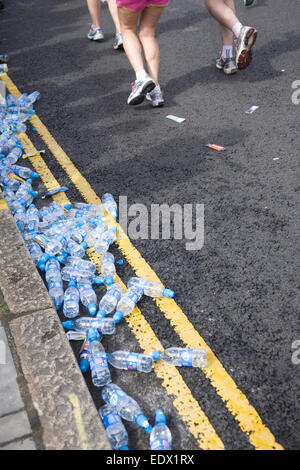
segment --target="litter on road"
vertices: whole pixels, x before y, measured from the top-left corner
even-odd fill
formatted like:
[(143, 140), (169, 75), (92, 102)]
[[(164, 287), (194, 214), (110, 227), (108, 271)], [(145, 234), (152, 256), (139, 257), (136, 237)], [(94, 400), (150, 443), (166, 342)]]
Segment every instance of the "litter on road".
[(185, 121), (187, 119), (179, 117), (178, 117), (174, 115), (167, 115), (166, 118), (175, 121), (173, 122), (181, 123)]
[(219, 151), (225, 151), (226, 149), (226, 147), (221, 146), (214, 144), (209, 144), (211, 143), (207, 144), (206, 143), (206, 147), (208, 147), (214, 150)]
[(256, 106), (254, 105), (245, 112), (246, 114), (250, 114), (254, 113), (258, 108), (259, 110), (259, 106)]

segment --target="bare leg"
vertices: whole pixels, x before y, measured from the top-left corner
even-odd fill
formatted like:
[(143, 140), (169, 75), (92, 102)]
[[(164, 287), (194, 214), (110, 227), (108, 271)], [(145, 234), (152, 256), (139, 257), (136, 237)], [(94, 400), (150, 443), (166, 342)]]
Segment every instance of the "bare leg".
[(100, 13), (101, 1), (99, 0), (87, 0), (87, 3), (93, 26), (95, 28), (100, 28)]
[(239, 22), (238, 18), (236, 16), (235, 12), (226, 4), (225, 0), (205, 0), (207, 8), (213, 17), (222, 25), (231, 30), (235, 24)]
[(157, 24), (163, 12), (164, 7), (159, 7), (151, 6), (144, 9), (141, 15), (139, 34), (140, 40), (142, 44), (148, 73), (150, 75), (157, 85), (159, 84), (158, 80), (159, 66), (159, 47), (157, 41), (155, 37), (155, 32)]
[[(221, 34), (222, 38), (222, 42), (224, 46), (232, 46), (233, 42), (233, 35), (232, 30), (220, 24)], [(226, 5), (233, 11), (234, 15), (236, 14), (234, 0), (224, 0)]]
[(115, 25), (116, 30), (116, 34), (122, 31), (121, 30), (121, 29), (119, 21), (117, 3), (116, 5), (116, 0), (108, 0), (108, 4), (111, 16)]
[(144, 69), (144, 65), (142, 55), (142, 50), (140, 42), (137, 36), (137, 25), (139, 16), (142, 11), (133, 11), (123, 8), (118, 8), (119, 21), (120, 21), (122, 37), (123, 39), (123, 46), (129, 61), (136, 74), (136, 72)]

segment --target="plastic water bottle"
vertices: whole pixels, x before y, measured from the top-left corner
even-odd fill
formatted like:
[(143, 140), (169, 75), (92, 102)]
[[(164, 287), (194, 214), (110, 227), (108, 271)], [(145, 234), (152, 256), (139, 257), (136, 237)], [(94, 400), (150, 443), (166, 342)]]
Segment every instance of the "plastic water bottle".
[(113, 320), (111, 317), (102, 319), (90, 317), (80, 317), (80, 318), (63, 322), (62, 324), (65, 329), (71, 330), (82, 331), (87, 332), (89, 328), (93, 328), (98, 330), (101, 335), (112, 335), (115, 331), (115, 325)]
[(108, 355), (108, 362), (113, 366), (118, 369), (129, 370), (133, 370), (148, 373), (152, 371), (153, 365), (153, 360), (151, 355), (141, 354), (134, 353), (120, 350), (112, 353)]
[(50, 282), (54, 282), (56, 281), (61, 283), (62, 285), (62, 279), (60, 269), (60, 265), (58, 261), (53, 257), (51, 257), (47, 262), (45, 268), (46, 273), (45, 274), (46, 280), (49, 285)]
[(85, 373), (90, 368), (89, 355), (89, 341), (87, 335), (81, 347), (79, 354), (79, 366), (82, 373)]
[(171, 290), (170, 289), (166, 289), (161, 285), (155, 282), (142, 279), (140, 278), (134, 277), (129, 280), (129, 281), (127, 285), (129, 287), (138, 287), (142, 289), (143, 289), (144, 296), (145, 295), (151, 297), (162, 297), (162, 296), (170, 298), (174, 297), (175, 293)]
[(102, 420), (103, 425), (106, 432), (111, 445), (113, 449), (118, 450), (128, 450), (128, 434), (124, 425), (119, 415), (114, 412), (108, 405), (104, 405), (99, 409), (98, 413)]
[(92, 283), (85, 283), (80, 285), (79, 288), (80, 299), (82, 304), (86, 307), (88, 308), (90, 314), (93, 316), (96, 314), (97, 310), (97, 298), (91, 284)]
[(20, 208), (16, 210), (14, 214), (14, 218), (19, 229), (22, 233), (24, 231), (26, 222), (26, 211), (24, 207), (20, 207)]
[(80, 268), (77, 269), (67, 265), (62, 270), (62, 279), (66, 281), (74, 281), (78, 283), (76, 284), (81, 284), (86, 282), (90, 282), (98, 285), (102, 285), (104, 283), (104, 279), (100, 276), (95, 275), (90, 271), (84, 270)]
[(152, 356), (154, 360), (162, 360), (167, 363), (178, 367), (185, 366), (202, 368), (206, 367), (206, 351), (201, 349), (188, 349), (172, 347), (173, 348), (169, 348), (162, 352), (160, 351), (156, 351), (152, 352)]
[(104, 387), (102, 391), (102, 398), (113, 410), (117, 412), (120, 417), (126, 420), (136, 422), (137, 425), (144, 429), (147, 433), (151, 433), (152, 427), (147, 418), (142, 413), (140, 407), (136, 401), (131, 397), (124, 392), (120, 387), (115, 384), (109, 384)]
[(84, 242), (90, 247), (94, 246), (101, 237), (102, 233), (106, 231), (108, 229), (107, 228), (106, 224), (102, 223), (98, 225), (94, 229), (89, 232), (85, 238)]
[(81, 258), (85, 255), (85, 248), (74, 241), (75, 240), (69, 239), (66, 244), (65, 247), (65, 251), (71, 256), (75, 256)]
[(22, 155), (22, 151), (20, 148), (16, 147), (9, 152), (9, 153), (6, 158), (9, 163), (13, 165), (14, 164), (17, 162)]
[(39, 224), (39, 212), (35, 205), (31, 204), (27, 210), (26, 215), (26, 222), (27, 226), (26, 228), (27, 234), (31, 235), (37, 232), (38, 232)]
[(78, 316), (79, 314), (79, 293), (75, 283), (71, 281), (68, 286), (68, 287), (65, 292), (64, 297), (63, 312), (65, 317), (70, 318), (74, 318)]
[(37, 91), (34, 92), (27, 96), (27, 98), (30, 103), (34, 103), (36, 101), (40, 99), (40, 93)]
[(54, 256), (60, 253), (64, 248), (67, 242), (67, 238), (64, 235), (60, 234), (55, 234), (49, 241), (45, 249), (45, 252), (51, 256)]
[(134, 287), (130, 287), (119, 301), (116, 307), (116, 311), (113, 317), (116, 324), (117, 323), (125, 316), (129, 315), (132, 311), (136, 305), (137, 303), (141, 298), (143, 294), (143, 290), (139, 288)]
[(9, 177), (5, 177), (3, 180), (3, 185), (5, 188), (15, 192), (19, 189), (20, 185), (20, 182)]
[(166, 417), (162, 410), (158, 409), (155, 416), (155, 425), (152, 430), (150, 436), (150, 450), (171, 450), (172, 436), (170, 431), (166, 424)]
[(2, 74), (8, 71), (8, 67), (7, 64), (0, 64), (0, 74)]
[(113, 196), (109, 193), (105, 193), (102, 197), (102, 202), (105, 209), (114, 219), (116, 219), (118, 214), (117, 211), (117, 204)]
[(94, 274), (96, 271), (96, 267), (95, 263), (85, 260), (81, 258), (69, 256), (66, 261), (66, 266), (70, 266), (74, 269), (81, 269), (87, 271), (89, 271)]
[(40, 260), (43, 255), (43, 253), (39, 245), (38, 244), (31, 241), (27, 246), (32, 259), (35, 265), (38, 266), (40, 262)]
[(94, 246), (94, 250), (98, 253), (104, 255), (108, 250), (110, 246), (116, 239), (117, 227), (113, 227), (108, 230), (102, 233), (101, 237), (97, 240), (95, 242)]
[(53, 281), (49, 283), (48, 287), (50, 296), (56, 309), (58, 310), (61, 306), (63, 302), (64, 298), (64, 292), (62, 284), (58, 281)]
[(13, 165), (13, 172), (18, 176), (25, 179), (32, 178), (38, 178), (39, 176), (39, 174), (35, 172), (32, 172), (29, 168), (16, 165)]
[(54, 202), (50, 205), (49, 210), (50, 208), (50, 213), (53, 214), (54, 217), (59, 220), (66, 219), (64, 209), (56, 202)]
[(73, 207), (80, 210), (87, 212), (91, 215), (94, 216), (103, 216), (104, 214), (103, 208), (100, 205), (94, 204), (80, 203), (76, 202), (72, 204), (70, 208)]
[(104, 317), (108, 314), (112, 313), (119, 301), (121, 297), (123, 292), (123, 288), (120, 284), (116, 283), (109, 288), (107, 292), (102, 298), (99, 304), (99, 311), (97, 315), (98, 318)]
[(113, 283), (113, 279), (116, 273), (116, 270), (114, 262), (114, 256), (110, 253), (106, 252), (101, 258), (101, 273), (104, 278), (105, 283), (108, 285), (112, 285)]
[(88, 331), (89, 349), (88, 347), (89, 355), (89, 360), (91, 372), (92, 381), (95, 387), (103, 387), (111, 382), (111, 377), (110, 372), (108, 367), (107, 356), (103, 346), (100, 341), (100, 337), (98, 331), (92, 327)]

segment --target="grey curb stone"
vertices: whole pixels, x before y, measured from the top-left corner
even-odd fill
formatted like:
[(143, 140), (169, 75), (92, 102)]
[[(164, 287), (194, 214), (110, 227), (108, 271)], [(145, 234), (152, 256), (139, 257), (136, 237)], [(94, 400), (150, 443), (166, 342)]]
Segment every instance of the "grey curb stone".
[(0, 225), (1, 229), (0, 246), (0, 288), (10, 311), (14, 314), (20, 314), (39, 309), (44, 309), (51, 308), (53, 305), (45, 287), (32, 260), (25, 244), (9, 210), (0, 210)]
[[(11, 314), (23, 314), (17, 318), (10, 315), (6, 316), (24, 378), (27, 383), (32, 402), (38, 412), (42, 430), (42, 437), (44, 448), (48, 450), (112, 450), (95, 406), (61, 324), (45, 286), (34, 265), (13, 218), (9, 210), (0, 210), (0, 224), (1, 228), (0, 247), (0, 287)], [(13, 416), (7, 415), (7, 419)]]

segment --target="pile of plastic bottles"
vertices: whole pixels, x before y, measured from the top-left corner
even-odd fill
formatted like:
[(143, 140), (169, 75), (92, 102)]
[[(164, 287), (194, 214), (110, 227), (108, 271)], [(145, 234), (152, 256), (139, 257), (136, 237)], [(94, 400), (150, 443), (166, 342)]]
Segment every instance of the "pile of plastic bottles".
[[(0, 184), (5, 198), (36, 266), (44, 274), (50, 296), (56, 309), (62, 311), (67, 320), (63, 322), (68, 338), (83, 341), (79, 357), (80, 370), (85, 373), (90, 369), (93, 385), (102, 388), (102, 397), (105, 405), (100, 408), (99, 413), (113, 449), (121, 450), (128, 449), (128, 435), (122, 420), (133, 421), (150, 435), (150, 449), (171, 449), (171, 434), (166, 424), (166, 418), (162, 410), (157, 410), (153, 429), (136, 401), (117, 385), (112, 383), (109, 366), (119, 369), (151, 373), (155, 361), (161, 361), (174, 366), (206, 367), (206, 353), (202, 350), (177, 348), (173, 347), (162, 351), (154, 351), (150, 354), (141, 354), (124, 350), (106, 353), (101, 340), (104, 335), (112, 335), (123, 318), (129, 315), (143, 296), (173, 298), (174, 291), (166, 289), (158, 283), (134, 277), (128, 280), (126, 293), (121, 284), (116, 281), (116, 266), (114, 255), (108, 251), (117, 238), (117, 225), (109, 224), (105, 215), (107, 211), (115, 220), (118, 214), (117, 205), (112, 195), (107, 193), (102, 196), (102, 205), (88, 204), (77, 202), (61, 207), (56, 201), (39, 207), (33, 202), (38, 196), (32, 185), (39, 175), (28, 168), (16, 164), (23, 152), (18, 133), (27, 131), (25, 122), (34, 113), (33, 104), (39, 97), (39, 93), (35, 92), (29, 95), (24, 94), (17, 99), (10, 95), (0, 100)], [(96, 265), (87, 258), (86, 252), (90, 247), (101, 256), (101, 272), (98, 276)], [(106, 285), (107, 292), (98, 300), (95, 288), (100, 285)], [(80, 303), (86, 312), (86, 316), (80, 316)]]

